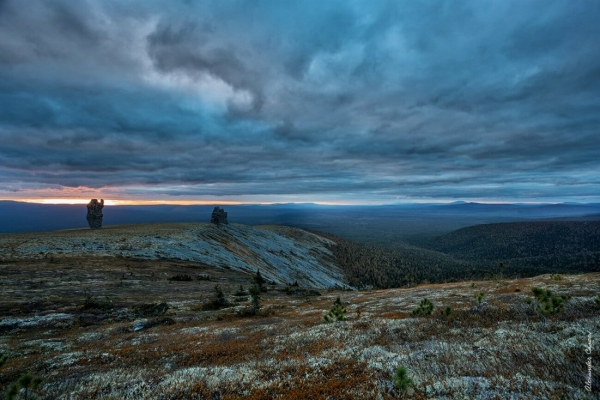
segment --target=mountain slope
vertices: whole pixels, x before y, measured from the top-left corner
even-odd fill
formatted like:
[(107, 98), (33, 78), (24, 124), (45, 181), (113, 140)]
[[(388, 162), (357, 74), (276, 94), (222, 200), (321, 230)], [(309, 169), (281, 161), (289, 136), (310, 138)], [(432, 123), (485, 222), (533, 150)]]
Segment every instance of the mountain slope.
[(544, 272), (554, 271), (597, 271), (600, 267), (600, 221), (537, 221), (478, 225), (460, 229), (440, 237), (431, 242), (427, 247), (459, 259), (489, 265), (502, 262), (509, 267), (536, 270), (544, 267)]
[(126, 257), (150, 260), (168, 259), (203, 263), (218, 268), (253, 273), (258, 269), (264, 277), (277, 283), (292, 283), (296, 281), (306, 286), (325, 288), (345, 285), (344, 275), (334, 262), (333, 253), (325, 246), (334, 244), (329, 240), (299, 229), (277, 226), (262, 226), (254, 227), (236, 224), (217, 226), (206, 223), (150, 224), (106, 227), (99, 230), (82, 229), (40, 233), (0, 235), (0, 258), (9, 260), (49, 257), (56, 255), (63, 257), (92, 256), (97, 257)]

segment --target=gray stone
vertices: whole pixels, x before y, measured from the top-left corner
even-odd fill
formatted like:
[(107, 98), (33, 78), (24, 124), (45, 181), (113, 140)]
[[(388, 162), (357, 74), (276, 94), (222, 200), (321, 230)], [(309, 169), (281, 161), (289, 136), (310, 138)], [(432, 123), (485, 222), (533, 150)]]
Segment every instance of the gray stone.
[(91, 229), (100, 229), (102, 225), (103, 216), (102, 209), (104, 206), (104, 201), (102, 198), (99, 203), (97, 199), (92, 199), (87, 205), (87, 218), (86, 218)]
[(224, 224), (228, 224), (227, 217), (227, 212), (217, 206), (213, 210), (211, 217), (211, 221), (210, 222), (217, 225)]

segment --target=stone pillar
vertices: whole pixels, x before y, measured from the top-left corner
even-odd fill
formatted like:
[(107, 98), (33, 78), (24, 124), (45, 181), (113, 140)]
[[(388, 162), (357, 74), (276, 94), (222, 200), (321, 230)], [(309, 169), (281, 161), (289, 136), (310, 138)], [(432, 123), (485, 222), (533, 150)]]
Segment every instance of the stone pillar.
[(213, 210), (211, 217), (211, 221), (210, 222), (214, 224), (219, 225), (222, 223), (224, 224), (228, 224), (227, 216), (227, 212), (217, 206)]
[(104, 206), (104, 201), (102, 198), (99, 203), (97, 199), (92, 199), (87, 205), (87, 218), (86, 218), (91, 229), (100, 229), (102, 225), (103, 216), (102, 209)]

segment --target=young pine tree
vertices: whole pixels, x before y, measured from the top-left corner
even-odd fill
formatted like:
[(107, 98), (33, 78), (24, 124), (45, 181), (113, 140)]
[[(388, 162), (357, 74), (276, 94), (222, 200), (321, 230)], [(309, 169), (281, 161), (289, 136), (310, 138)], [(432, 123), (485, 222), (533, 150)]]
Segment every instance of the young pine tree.
[(5, 397), (8, 400), (12, 400), (16, 399), (21, 389), (25, 389), (24, 396), (24, 400), (33, 400), (37, 398), (31, 392), (36, 390), (41, 382), (41, 379), (30, 374), (26, 373), (21, 376), (16, 382), (10, 385), (6, 394)]
[(257, 315), (259, 313), (261, 306), (260, 302), (261, 300), (261, 292), (258, 286), (256, 285), (252, 285), (249, 289), (250, 296), (251, 300), (251, 311), (253, 315)]
[(262, 276), (260, 273), (260, 270), (257, 269), (256, 275), (254, 277), (254, 281), (257, 286), (258, 286), (259, 290), (263, 292), (267, 290), (264, 287), (264, 283), (265, 285), (266, 281)]
[(406, 391), (412, 384), (412, 380), (408, 376), (407, 369), (403, 366), (399, 366), (396, 370), (393, 378), (393, 382), (396, 389), (401, 393)]
[(249, 294), (245, 291), (244, 290), (242, 285), (240, 285), (238, 290), (234, 293), (234, 296), (239, 297), (247, 296)]
[(533, 287), (532, 291), (534, 295), (534, 299), (527, 299), (526, 302), (531, 305), (534, 311), (541, 320), (540, 330), (544, 329), (546, 322), (546, 317), (552, 315), (560, 313), (564, 307), (565, 303), (570, 297), (565, 295), (555, 296), (551, 291), (537, 287)]
[(324, 317), (325, 322), (330, 322), (341, 321), (345, 320), (346, 309), (345, 308), (342, 304), (340, 298), (341, 297), (337, 297), (332, 308), (330, 310)]
[(481, 292), (476, 293), (475, 297), (479, 305), (481, 304), (484, 297), (485, 297), (485, 293)]
[(204, 304), (203, 307), (204, 310), (217, 310), (228, 306), (228, 303), (223, 291), (218, 284), (214, 286), (214, 297), (209, 302)]
[(441, 312), (444, 317), (449, 321), (452, 319), (453, 315), (453, 311), (452, 307), (448, 306), (447, 306)]
[(425, 298), (421, 302), (419, 306), (411, 311), (411, 315), (414, 316), (426, 316), (430, 315), (433, 311), (434, 307), (434, 305), (429, 299)]

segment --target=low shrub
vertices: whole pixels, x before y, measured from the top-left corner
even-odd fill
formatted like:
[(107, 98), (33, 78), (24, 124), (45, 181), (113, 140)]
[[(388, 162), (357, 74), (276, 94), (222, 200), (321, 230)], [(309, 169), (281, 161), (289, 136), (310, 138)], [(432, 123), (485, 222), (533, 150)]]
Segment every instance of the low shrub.
[(192, 281), (192, 277), (186, 274), (180, 274), (173, 276), (168, 279), (169, 281), (186, 282)]
[(249, 295), (248, 294), (248, 292), (246, 292), (243, 288), (241, 284), (238, 289), (234, 294), (234, 296), (240, 297)]
[(32, 392), (35, 392), (42, 380), (38, 377), (36, 377), (28, 373), (21, 376), (16, 382), (10, 385), (6, 393), (5, 398), (8, 400), (13, 400), (17, 398), (21, 389), (25, 389), (23, 398), (27, 400), (31, 400), (36, 399)]
[(548, 316), (560, 313), (564, 307), (565, 303), (571, 297), (564, 295), (556, 296), (549, 290), (533, 286), (532, 291), (534, 295), (534, 299), (527, 299), (526, 302), (532, 306), (534, 312), (537, 314), (541, 321), (540, 330), (544, 329), (546, 322), (546, 316)]
[(453, 315), (453, 311), (452, 307), (448, 306), (441, 310), (441, 314), (447, 319), (450, 320)]
[(84, 302), (82, 308), (85, 310), (109, 310), (113, 308), (113, 304), (112, 300), (105, 296), (105, 300), (99, 300), (95, 297), (88, 291), (86, 289)]
[(341, 302), (340, 297), (337, 297), (332, 307), (328, 313), (324, 316), (324, 320), (329, 323), (332, 322), (345, 320), (346, 309)]
[(406, 367), (400, 365), (395, 371), (393, 378), (393, 382), (394, 386), (398, 391), (402, 393), (406, 391), (413, 383), (412, 379), (409, 379)]
[(426, 298), (421, 301), (421, 302), (419, 306), (411, 311), (411, 315), (414, 316), (428, 316), (432, 314), (434, 308), (434, 304), (428, 299)]
[(216, 310), (227, 307), (229, 304), (222, 290), (219, 285), (214, 285), (214, 297), (207, 303), (203, 304), (202, 309), (205, 311)]
[(164, 314), (168, 311), (169, 307), (165, 301), (161, 303), (148, 303), (137, 305), (133, 307), (133, 311), (136, 317), (153, 317), (160, 316)]

